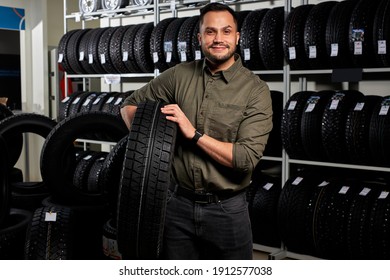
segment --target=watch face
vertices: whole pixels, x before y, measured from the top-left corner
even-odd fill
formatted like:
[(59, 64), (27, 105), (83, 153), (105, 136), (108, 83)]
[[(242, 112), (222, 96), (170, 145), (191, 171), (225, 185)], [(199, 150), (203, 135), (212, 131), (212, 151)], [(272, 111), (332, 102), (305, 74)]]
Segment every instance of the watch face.
[(81, 12), (84, 13), (90, 13), (96, 11), (96, 0), (80, 0), (79, 3), (79, 7)]

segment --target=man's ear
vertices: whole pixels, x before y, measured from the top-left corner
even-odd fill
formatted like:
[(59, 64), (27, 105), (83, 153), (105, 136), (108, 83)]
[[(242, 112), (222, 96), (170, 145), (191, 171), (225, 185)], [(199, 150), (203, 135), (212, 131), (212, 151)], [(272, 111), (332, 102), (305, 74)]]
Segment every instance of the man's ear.
[(240, 44), (239, 43), (240, 37), (240, 33), (239, 32), (235, 33), (237, 34), (237, 38), (236, 45)]
[(199, 33), (197, 34), (198, 42), (199, 46), (201, 46), (201, 34)]

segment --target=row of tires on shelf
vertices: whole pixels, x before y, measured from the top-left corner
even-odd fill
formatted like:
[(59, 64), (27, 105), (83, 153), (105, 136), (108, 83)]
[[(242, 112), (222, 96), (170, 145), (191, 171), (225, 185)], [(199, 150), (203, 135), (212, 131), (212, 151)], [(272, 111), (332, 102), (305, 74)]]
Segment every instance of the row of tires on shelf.
[(87, 112), (94, 112), (98, 111), (103, 112), (110, 113), (117, 116), (120, 116), (120, 107), (125, 99), (132, 94), (132, 91), (122, 92), (97, 92), (81, 91), (77, 91), (72, 93), (60, 101), (59, 110), (57, 115), (57, 121), (60, 121), (70, 116), (72, 116), (78, 113)]
[(287, 18), (284, 27), (283, 36), (284, 56), (292, 69), (314, 69), (364, 67), (387, 67), (390, 62), (390, 55), (387, 47), (389, 32), (390, 3), (386, 0), (373, 1), (367, 0), (348, 0), (339, 2), (333, 1), (323, 2), (315, 5), (311, 4), (299, 6), (293, 9)]
[(378, 176), (360, 173), (311, 168), (299, 170), (289, 178), (281, 189), (281, 179), (260, 170), (255, 173), (248, 192), (249, 209), (252, 225), (253, 239), (256, 243), (274, 247), (278, 247), (282, 244), (291, 252), (327, 259), (390, 259), (390, 240), (389, 235), (390, 223), (388, 217), (390, 212), (389, 179)]
[[(380, 1), (360, 0), (348, 0), (339, 2), (331, 1), (316, 4), (304, 5), (293, 8), (285, 20), (283, 7), (237, 12), (240, 41), (237, 47), (237, 53), (241, 54), (245, 66), (252, 70), (273, 70), (282, 69), (284, 57), (293, 69), (314, 69), (360, 67), (385, 67), (389, 65), (390, 57), (386, 49), (388, 32), (387, 28), (390, 15), (390, 4), (385, 0)], [(155, 27), (153, 22), (116, 27), (76, 30), (72, 30), (63, 35), (59, 43), (59, 60), (66, 72), (72, 74), (140, 73), (151, 73), (156, 68), (161, 72), (179, 63), (203, 58), (197, 36), (199, 29), (199, 16), (179, 18), (168, 18), (161, 20)]]
[(387, 144), (389, 140), (389, 112), (390, 96), (364, 95), (359, 91), (351, 90), (325, 91), (303, 91), (293, 94), (286, 103), (283, 111), (281, 125), (281, 139), (284, 149), (291, 158), (296, 159), (319, 161), (326, 161), (340, 163), (381, 166), (390, 166), (389, 156), (390, 152)]
[[(161, 102), (146, 102), (138, 107), (130, 133), (121, 118), (111, 113), (103, 112), (81, 112), (57, 122), (42, 115), (30, 113), (11, 114), (4, 106), (0, 107), (4, 117), (0, 122), (0, 148), (2, 153), (0, 171), (0, 259), (105, 259), (109, 258), (142, 259), (158, 258), (162, 247), (161, 235), (170, 170), (177, 127), (160, 113)], [(40, 160), (41, 182), (23, 182), (23, 174), (14, 166), (22, 149), (15, 140), (23, 137), (25, 133), (34, 133), (45, 139), (41, 152)], [(102, 141), (112, 141), (116, 143), (109, 152), (87, 151), (77, 145), (78, 138)], [(152, 163), (146, 156), (150, 154), (157, 156)]]

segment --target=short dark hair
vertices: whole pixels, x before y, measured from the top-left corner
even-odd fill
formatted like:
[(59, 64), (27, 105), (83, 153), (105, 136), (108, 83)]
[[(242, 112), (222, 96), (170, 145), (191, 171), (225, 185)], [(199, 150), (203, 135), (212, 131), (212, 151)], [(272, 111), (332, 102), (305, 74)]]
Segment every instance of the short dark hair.
[(213, 3), (210, 3), (201, 8), (200, 11), (199, 26), (201, 26), (203, 24), (203, 20), (206, 13), (213, 11), (226, 11), (230, 13), (233, 17), (234, 21), (237, 27), (237, 16), (234, 10), (229, 7), (228, 5), (216, 2), (211, 2)]

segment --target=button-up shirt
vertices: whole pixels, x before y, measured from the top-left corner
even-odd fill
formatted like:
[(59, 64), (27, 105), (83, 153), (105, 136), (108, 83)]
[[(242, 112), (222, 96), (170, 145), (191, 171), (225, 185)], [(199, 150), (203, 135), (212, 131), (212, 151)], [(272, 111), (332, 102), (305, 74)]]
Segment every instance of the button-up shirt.
[(252, 171), (262, 156), (270, 132), (272, 128), (272, 106), (269, 88), (265, 82), (242, 65), (241, 58), (236, 54), (234, 63), (229, 69), (212, 74), (209, 69), (205, 60), (201, 60), (178, 64), (162, 73), (143, 87), (133, 92), (124, 102), (122, 106), (135, 105), (146, 100), (158, 100), (171, 104), (177, 104), (197, 130), (219, 141), (233, 143), (233, 168), (223, 166), (210, 157), (194, 144), (179, 135), (175, 145), (175, 152), (173, 166), (176, 179), (182, 187), (203, 191), (238, 191), (249, 185)]

